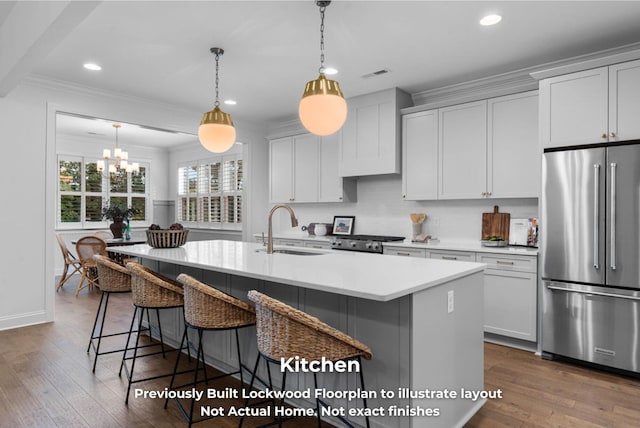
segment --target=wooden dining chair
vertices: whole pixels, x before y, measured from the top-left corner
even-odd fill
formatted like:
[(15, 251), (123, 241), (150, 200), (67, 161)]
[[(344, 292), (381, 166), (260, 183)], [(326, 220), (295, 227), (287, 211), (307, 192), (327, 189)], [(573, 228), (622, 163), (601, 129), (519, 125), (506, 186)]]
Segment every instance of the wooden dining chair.
[(111, 232), (107, 231), (96, 231), (93, 235), (98, 237), (104, 240), (111, 239), (113, 238), (113, 234)]
[[(76, 244), (76, 252), (81, 264), (82, 274), (80, 282), (76, 291), (76, 298), (82, 289), (88, 287), (90, 289), (94, 286), (98, 286), (97, 264), (93, 256), (96, 254), (107, 256), (106, 245), (105, 241), (96, 236), (86, 236), (79, 239)], [(86, 279), (87, 285), (84, 285)]]
[[(60, 289), (68, 279), (76, 273), (81, 273), (81, 263), (79, 259), (70, 251), (66, 245), (64, 238), (58, 233), (56, 233), (56, 237), (61, 251), (64, 262), (64, 266), (62, 275), (57, 285), (56, 292)], [(71, 273), (69, 273), (69, 268), (73, 269)]]

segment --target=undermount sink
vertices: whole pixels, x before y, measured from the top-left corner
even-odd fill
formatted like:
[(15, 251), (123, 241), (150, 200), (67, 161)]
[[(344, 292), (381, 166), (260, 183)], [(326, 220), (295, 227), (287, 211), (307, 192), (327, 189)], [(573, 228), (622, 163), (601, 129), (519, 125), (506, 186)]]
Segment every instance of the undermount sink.
[[(291, 255), (299, 255), (303, 256), (320, 255), (327, 254), (326, 252), (308, 251), (304, 250), (282, 249), (274, 249), (273, 252), (274, 253), (286, 254)], [(262, 248), (257, 250), (255, 251), (257, 252), (266, 252), (266, 248)]]

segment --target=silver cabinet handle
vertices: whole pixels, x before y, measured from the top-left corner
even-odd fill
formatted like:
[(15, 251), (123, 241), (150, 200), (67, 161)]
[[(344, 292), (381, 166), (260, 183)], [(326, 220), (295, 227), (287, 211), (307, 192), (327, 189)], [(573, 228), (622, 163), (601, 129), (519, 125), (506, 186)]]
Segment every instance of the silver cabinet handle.
[(596, 295), (610, 297), (625, 299), (630, 300), (640, 300), (640, 297), (636, 296), (616, 294), (597, 291), (590, 291), (573, 289), (562, 287), (555, 286), (551, 285), (547, 285), (547, 289), (561, 291), (572, 293), (578, 293), (590, 295)]
[(457, 257), (455, 256), (442, 256), (442, 259), (447, 260), (457, 260)]
[(512, 265), (516, 264), (512, 261), (508, 261), (496, 260), (496, 264)]
[(612, 270), (616, 270), (616, 177), (617, 163), (611, 163), (611, 224), (610, 234), (611, 248), (611, 259), (610, 266)]
[(595, 269), (599, 269), (599, 199), (600, 177), (600, 164), (594, 164), (594, 195), (593, 214), (594, 218), (593, 233), (593, 265)]
[(411, 254), (407, 252), (398, 252), (395, 254), (399, 255), (404, 256), (411, 256)]

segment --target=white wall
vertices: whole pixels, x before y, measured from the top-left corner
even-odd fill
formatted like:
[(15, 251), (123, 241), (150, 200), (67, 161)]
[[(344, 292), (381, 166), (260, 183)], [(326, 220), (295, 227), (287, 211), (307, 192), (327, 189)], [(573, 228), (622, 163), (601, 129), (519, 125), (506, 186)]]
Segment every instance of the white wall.
[[(510, 213), (512, 218), (538, 217), (538, 198), (516, 199), (453, 200), (449, 201), (406, 201), (402, 199), (401, 180), (400, 175), (360, 177), (357, 184), (357, 203), (291, 204), (301, 226), (313, 222), (321, 222), (332, 223), (334, 215), (356, 215), (354, 234), (380, 234), (410, 237), (412, 229), (409, 213), (424, 212), (428, 217), (423, 231), (441, 239), (461, 241), (481, 239), (482, 212), (493, 212), (493, 206), (498, 205), (501, 212)], [(288, 214), (277, 214), (274, 229), (281, 233), (292, 232)], [(439, 225), (433, 224), (436, 217), (439, 221)]]
[[(54, 320), (54, 254), (59, 252), (55, 238), (56, 154), (55, 116), (57, 111), (92, 116), (114, 121), (133, 123), (169, 130), (196, 134), (202, 112), (180, 109), (131, 97), (30, 78), (0, 100), (0, 131), (6, 155), (0, 173), (3, 189), (4, 209), (0, 210), (0, 222), (6, 226), (2, 236), (6, 246), (0, 264), (0, 291), (3, 297), (0, 301), (0, 330)], [(243, 128), (254, 129), (253, 125), (236, 121), (238, 138), (250, 144), (257, 138), (253, 130), (244, 136)], [(165, 190), (157, 189), (159, 196)], [(167, 170), (166, 180), (171, 179)]]

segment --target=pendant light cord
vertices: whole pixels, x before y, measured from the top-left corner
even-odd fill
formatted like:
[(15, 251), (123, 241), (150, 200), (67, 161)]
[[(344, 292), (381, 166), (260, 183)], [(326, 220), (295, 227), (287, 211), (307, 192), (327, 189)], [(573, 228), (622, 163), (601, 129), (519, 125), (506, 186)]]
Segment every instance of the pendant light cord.
[(214, 105), (215, 107), (219, 107), (220, 103), (219, 102), (219, 59), (220, 55), (221, 54), (217, 53), (215, 55), (216, 67), (215, 82), (215, 86), (216, 96)]
[(324, 6), (320, 6), (320, 15), (321, 19), (320, 32), (321, 37), (320, 38), (320, 49), (321, 53), (320, 58), (321, 65), (319, 71), (322, 74), (324, 74), (324, 58), (325, 60), (324, 51), (324, 19), (326, 6), (322, 5)]

